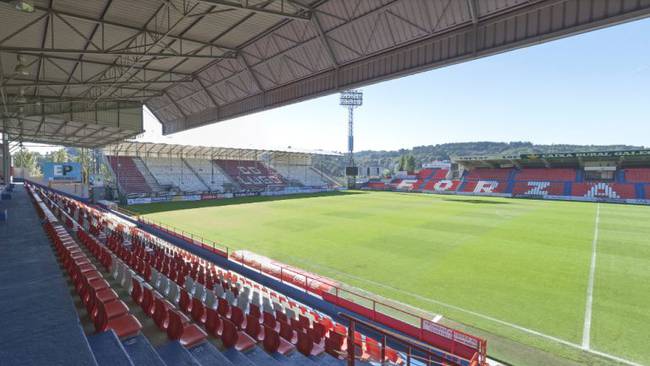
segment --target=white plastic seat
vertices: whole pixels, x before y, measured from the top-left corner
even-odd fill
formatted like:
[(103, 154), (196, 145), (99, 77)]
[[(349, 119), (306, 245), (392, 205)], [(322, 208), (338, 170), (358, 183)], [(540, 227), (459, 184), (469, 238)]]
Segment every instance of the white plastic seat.
[(234, 295), (231, 291), (225, 291), (225, 298), (228, 303), (232, 305), (234, 305), (236, 299)]
[(113, 279), (118, 280), (119, 283), (118, 277), (119, 278), (120, 276), (121, 271), (123, 274), (123, 265), (121, 261), (119, 260), (114, 260), (113, 263), (114, 264), (113, 267), (112, 275)]
[(296, 314), (291, 308), (287, 307), (285, 309), (285, 314), (289, 320), (293, 319), (297, 319)]
[(210, 308), (211, 309), (216, 310), (218, 306), (218, 302), (214, 292), (207, 290), (206, 293), (205, 300), (205, 304), (206, 308)]
[(158, 285), (160, 281), (160, 274), (156, 269), (152, 268), (151, 283), (152, 284), (154, 288), (158, 288)]
[(166, 298), (177, 306), (178, 302), (180, 295), (180, 291), (179, 286), (175, 283), (170, 281), (170, 286), (169, 291), (166, 297)]
[(253, 290), (251, 300), (250, 302), (255, 305), (260, 306), (261, 304), (260, 292)]
[(223, 298), (224, 294), (224, 290), (221, 285), (222, 284), (215, 284), (214, 287), (214, 291), (217, 297), (219, 298)]
[(165, 295), (168, 293), (169, 289), (169, 284), (170, 280), (166, 277), (164, 275), (160, 275), (160, 280), (157, 289), (161, 294)]
[(206, 288), (202, 285), (200, 283), (196, 283), (194, 287), (194, 292), (193, 296), (203, 302), (206, 291)]
[(195, 284), (194, 280), (189, 276), (186, 276), (184, 284), (184, 287), (188, 293), (192, 295), (194, 294)]
[(264, 297), (262, 307), (263, 311), (273, 314), (274, 314), (274, 310), (272, 305), (268, 298)]

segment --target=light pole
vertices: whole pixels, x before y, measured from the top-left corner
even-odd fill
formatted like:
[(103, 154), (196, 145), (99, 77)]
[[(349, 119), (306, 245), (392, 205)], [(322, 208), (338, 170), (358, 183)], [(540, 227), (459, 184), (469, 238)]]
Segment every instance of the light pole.
[(348, 109), (348, 159), (346, 169), (346, 175), (348, 178), (348, 188), (355, 188), (356, 178), (358, 174), (358, 169), (355, 165), (353, 153), (354, 149), (353, 123), (354, 119), (354, 109), (361, 106), (363, 103), (363, 94), (361, 90), (349, 90), (341, 93), (340, 98), (340, 105)]

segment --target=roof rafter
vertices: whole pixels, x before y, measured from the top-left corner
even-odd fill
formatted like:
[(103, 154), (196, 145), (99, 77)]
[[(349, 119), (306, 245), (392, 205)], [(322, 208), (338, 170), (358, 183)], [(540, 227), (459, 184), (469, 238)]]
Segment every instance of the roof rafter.
[(55, 48), (14, 47), (2, 46), (4, 47), (0, 47), (0, 52), (23, 53), (21, 52), (32, 53), (55, 54), (72, 54), (108, 56), (128, 56), (141, 57), (164, 58), (202, 58), (209, 59), (234, 58), (237, 56), (233, 54), (214, 55), (208, 54), (198, 54), (194, 52), (181, 52), (177, 53), (169, 52), (157, 52), (135, 51), (117, 51), (105, 49), (89, 50), (91, 49)]
[(294, 2), (283, 0), (276, 0), (277, 3), (280, 3), (281, 10), (275, 10), (266, 8), (266, 4), (273, 2), (273, 0), (260, 3), (252, 6), (249, 1), (239, 2), (241, 1), (215, 0), (197, 0), (199, 1), (208, 4), (239, 10), (243, 10), (255, 13), (270, 15), (282, 18), (300, 21), (310, 21), (311, 17), (311, 12), (304, 10), (304, 9), (296, 13), (291, 13), (283, 10), (285, 4), (291, 4), (295, 7), (296, 3)]
[(36, 6), (35, 8), (42, 11), (64, 17), (71, 18), (86, 22), (94, 23), (100, 25), (116, 27), (137, 32), (145, 32), (158, 38), (161, 37), (172, 39), (184, 42), (189, 42), (199, 44), (202, 46), (219, 48), (224, 51), (236, 52), (237, 50), (226, 46), (205, 41), (171, 34), (167, 34), (154, 30), (148, 29), (147, 26), (143, 27), (137, 27), (122, 23), (94, 18), (68, 12), (50, 9), (43, 7)]

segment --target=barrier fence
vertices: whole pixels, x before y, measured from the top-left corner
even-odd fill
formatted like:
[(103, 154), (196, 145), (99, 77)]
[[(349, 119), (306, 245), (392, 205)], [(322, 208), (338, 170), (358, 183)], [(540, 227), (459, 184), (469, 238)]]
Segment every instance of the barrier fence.
[(480, 364), (484, 363), (487, 357), (487, 341), (455, 329), (439, 324), (434, 321), (355, 291), (345, 288), (331, 280), (326, 280), (278, 263), (274, 261), (275, 268), (260, 262), (256, 263), (246, 258), (245, 254), (239, 255), (227, 246), (172, 226), (144, 218), (128, 210), (120, 208), (119, 212), (135, 217), (138, 222), (145, 224), (205, 249), (209, 250), (234, 262), (255, 270), (262, 274), (271, 276), (279, 279), (281, 283), (298, 287), (306, 292), (322, 297), (324, 300), (353, 312), (377, 323), (382, 324), (436, 348), (438, 357), (460, 364), (470, 365), (475, 358)]

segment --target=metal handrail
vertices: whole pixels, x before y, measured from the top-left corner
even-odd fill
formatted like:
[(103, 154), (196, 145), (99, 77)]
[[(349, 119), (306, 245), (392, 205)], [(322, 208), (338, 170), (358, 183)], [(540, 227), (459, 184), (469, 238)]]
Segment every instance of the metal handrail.
[[(347, 358), (349, 366), (354, 366), (355, 354), (355, 340), (354, 336), (356, 325), (360, 324), (364, 327), (369, 329), (382, 335), (381, 360), (384, 361), (386, 356), (385, 349), (386, 349), (387, 337), (407, 347), (406, 356), (407, 356), (406, 365), (409, 366), (411, 358), (421, 358), (412, 354), (412, 349), (425, 354), (427, 358), (425, 361), (428, 366), (432, 364), (442, 364), (430, 358), (440, 358), (440, 356), (435, 354), (432, 350), (433, 349), (443, 354), (449, 355), (455, 358), (463, 359), (463, 358), (414, 339), (411, 339), (395, 332), (377, 326), (371, 323), (346, 313), (339, 312), (338, 315), (343, 318), (348, 320), (349, 324), (348, 329), (348, 337), (347, 341), (348, 349), (348, 354)], [(472, 366), (478, 366), (478, 361), (472, 360), (465, 360), (471, 363)]]

